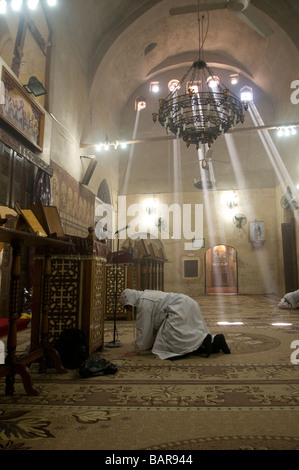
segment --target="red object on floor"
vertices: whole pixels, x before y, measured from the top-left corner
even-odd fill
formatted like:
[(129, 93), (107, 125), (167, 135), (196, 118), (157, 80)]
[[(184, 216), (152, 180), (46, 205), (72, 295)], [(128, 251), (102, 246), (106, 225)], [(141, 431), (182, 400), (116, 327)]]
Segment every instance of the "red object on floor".
[[(9, 323), (9, 319), (7, 318), (0, 318), (0, 337), (3, 337), (8, 335)], [(18, 319), (17, 322), (17, 331), (20, 331), (27, 328), (30, 319)]]

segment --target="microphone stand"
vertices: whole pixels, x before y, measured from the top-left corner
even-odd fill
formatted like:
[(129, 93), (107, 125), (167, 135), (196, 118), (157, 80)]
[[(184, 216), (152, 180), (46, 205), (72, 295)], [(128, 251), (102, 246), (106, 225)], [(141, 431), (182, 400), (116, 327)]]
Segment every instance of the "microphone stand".
[(121, 347), (124, 345), (117, 340), (116, 339), (116, 330), (117, 332), (116, 325), (117, 308), (118, 288), (118, 272), (119, 244), (119, 232), (128, 228), (128, 226), (126, 226), (126, 227), (120, 230), (118, 230), (114, 233), (117, 235), (117, 256), (116, 260), (115, 287), (114, 308), (114, 324), (113, 341), (106, 343), (106, 347), (111, 348)]

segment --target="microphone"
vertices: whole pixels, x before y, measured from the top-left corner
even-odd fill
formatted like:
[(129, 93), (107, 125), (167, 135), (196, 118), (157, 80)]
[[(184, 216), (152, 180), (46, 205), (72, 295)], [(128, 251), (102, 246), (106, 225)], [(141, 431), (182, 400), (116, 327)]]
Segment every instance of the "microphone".
[(127, 226), (123, 228), (116, 231), (115, 234), (117, 234), (122, 231), (128, 229), (130, 227), (129, 223)]

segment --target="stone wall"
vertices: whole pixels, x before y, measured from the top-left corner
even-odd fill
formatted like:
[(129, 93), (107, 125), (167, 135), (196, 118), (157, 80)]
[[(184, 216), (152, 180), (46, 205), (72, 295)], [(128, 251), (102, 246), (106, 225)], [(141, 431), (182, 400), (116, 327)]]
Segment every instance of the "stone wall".
[[(163, 242), (168, 262), (165, 266), (165, 291), (178, 291), (193, 296), (199, 295), (206, 292), (206, 253), (208, 249), (216, 245), (227, 245), (234, 248), (237, 254), (237, 285), (239, 294), (282, 294), (284, 287), (278, 273), (282, 270), (282, 259), (280, 255), (281, 248), (278, 244), (279, 227), (277, 221), (275, 189), (262, 189), (258, 190), (250, 190), (238, 191), (238, 205), (231, 210), (224, 201), (227, 191), (211, 191), (204, 196), (203, 192), (181, 194), (177, 200), (181, 208), (190, 205), (194, 217), (195, 204), (202, 204), (203, 210), (203, 231), (204, 247), (191, 249), (188, 245), (192, 240), (185, 238), (183, 232), (186, 227), (186, 221), (181, 225), (182, 238), (174, 238), (172, 216), (165, 223), (164, 232), (160, 230), (158, 236)], [(257, 221), (263, 222), (264, 230), (264, 242), (255, 245), (250, 239), (250, 223)], [(184, 272), (184, 264), (186, 260), (198, 260), (198, 275), (194, 277), (185, 277)], [(133, 204), (141, 204), (146, 196), (140, 195), (127, 196), (127, 223), (136, 220), (128, 215)], [(173, 195), (167, 194), (159, 194), (154, 196), (158, 206), (164, 204), (170, 206), (174, 203)], [(240, 230), (233, 222), (233, 215), (240, 212), (248, 218), (246, 223)], [(157, 219), (157, 211), (153, 216), (153, 221)], [(193, 224), (193, 230), (196, 238), (195, 228)], [(135, 226), (138, 233), (139, 226)], [(135, 230), (132, 225), (131, 231)]]

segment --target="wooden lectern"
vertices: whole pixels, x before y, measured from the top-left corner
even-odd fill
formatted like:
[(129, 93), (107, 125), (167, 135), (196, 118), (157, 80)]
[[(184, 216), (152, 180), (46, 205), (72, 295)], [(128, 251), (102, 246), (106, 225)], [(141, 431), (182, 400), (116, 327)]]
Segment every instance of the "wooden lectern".
[[(11, 245), (12, 249), (12, 261), (10, 291), (9, 328), (7, 343), (7, 353), (5, 364), (0, 367), (0, 377), (6, 377), (6, 387), (5, 391), (6, 395), (13, 395), (14, 391), (15, 375), (20, 373), (25, 390), (28, 395), (37, 395), (38, 391), (34, 388), (30, 372), (29, 365), (33, 362), (39, 360), (41, 364), (41, 369), (45, 369), (48, 362), (55, 367), (58, 373), (62, 373), (66, 372), (61, 364), (59, 355), (55, 349), (50, 346), (48, 339), (48, 281), (50, 274), (50, 259), (51, 255), (49, 250), (72, 245), (69, 243), (23, 231), (0, 227), (0, 241)], [(16, 353), (17, 341), (17, 327), (16, 323), (20, 313), (20, 298), (21, 250), (22, 246), (40, 247), (42, 246), (46, 254), (46, 262), (44, 266), (44, 276), (46, 281), (44, 285), (44, 298), (47, 299), (44, 303), (44, 308), (42, 312), (41, 321), (40, 334), (35, 346), (29, 353), (21, 357), (17, 357)]]

